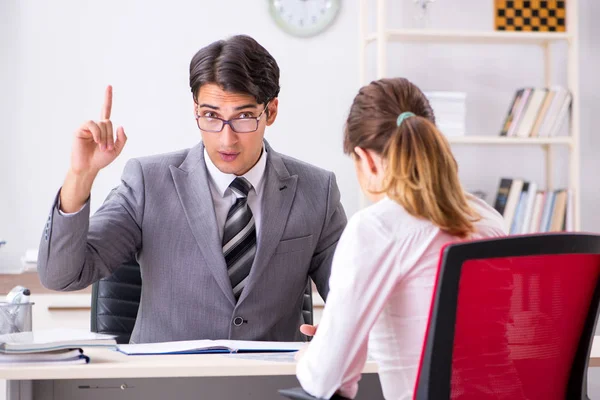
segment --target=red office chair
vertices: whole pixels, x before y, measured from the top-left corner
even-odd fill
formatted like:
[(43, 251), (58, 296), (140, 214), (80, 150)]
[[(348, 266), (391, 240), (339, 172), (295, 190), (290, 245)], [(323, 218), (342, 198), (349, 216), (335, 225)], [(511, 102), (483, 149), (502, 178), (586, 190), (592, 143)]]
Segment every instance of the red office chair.
[[(442, 249), (435, 291), (414, 396), (418, 400), (442, 399), (471, 400), (506, 399), (515, 400), (588, 399), (586, 378), (588, 361), (600, 302), (600, 236), (579, 234), (547, 234), (543, 235), (519, 236), (451, 244)], [(279, 392), (292, 399), (314, 399), (299, 388)]]
[(487, 400), (505, 399), (518, 400), (587, 399), (587, 368), (600, 302), (600, 236), (579, 234), (552, 234), (546, 235), (517, 236), (449, 245), (442, 250), (437, 281), (414, 396), (418, 400), (432, 399)]

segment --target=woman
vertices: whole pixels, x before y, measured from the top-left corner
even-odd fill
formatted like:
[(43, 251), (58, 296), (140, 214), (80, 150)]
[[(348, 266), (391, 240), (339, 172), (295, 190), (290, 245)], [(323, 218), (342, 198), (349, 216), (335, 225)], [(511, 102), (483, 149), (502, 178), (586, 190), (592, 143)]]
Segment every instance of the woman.
[(362, 88), (355, 98), (348, 117), (344, 141), (344, 152), (353, 156), (360, 186), (368, 198), (374, 203), (351, 218), (339, 242), (334, 258), (330, 280), (330, 290), (320, 325), (313, 340), (300, 358), (297, 368), (298, 379), (307, 392), (319, 398), (329, 398), (335, 393), (352, 399), (356, 394), (361, 372), (367, 357), (367, 343), (370, 355), (378, 362), (380, 379), (385, 399), (408, 399), (412, 397), (429, 311), (440, 250), (446, 243), (459, 240), (487, 238), (505, 235), (502, 217), (486, 203), (464, 192), (459, 181), (456, 162), (446, 140), (436, 127), (433, 110), (421, 90), (405, 78), (378, 80)]

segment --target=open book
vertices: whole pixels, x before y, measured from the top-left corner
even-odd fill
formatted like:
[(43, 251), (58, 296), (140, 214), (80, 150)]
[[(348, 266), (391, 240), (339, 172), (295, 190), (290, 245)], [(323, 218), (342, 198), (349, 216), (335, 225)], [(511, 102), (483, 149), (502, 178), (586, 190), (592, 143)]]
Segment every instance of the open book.
[(256, 341), (220, 340), (195, 340), (193, 341), (182, 341), (155, 343), (119, 345), (118, 350), (123, 353), (129, 355), (146, 355), (169, 354), (195, 354), (218, 353), (241, 353), (292, 352), (297, 351), (306, 343), (300, 342), (278, 342)]
[(116, 348), (116, 341), (112, 335), (100, 334), (78, 329), (48, 329), (46, 330), (39, 330), (32, 332), (24, 332), (0, 335), (0, 353), (33, 353), (53, 351), (63, 349), (70, 349), (93, 346), (95, 347), (99, 346), (103, 347)]

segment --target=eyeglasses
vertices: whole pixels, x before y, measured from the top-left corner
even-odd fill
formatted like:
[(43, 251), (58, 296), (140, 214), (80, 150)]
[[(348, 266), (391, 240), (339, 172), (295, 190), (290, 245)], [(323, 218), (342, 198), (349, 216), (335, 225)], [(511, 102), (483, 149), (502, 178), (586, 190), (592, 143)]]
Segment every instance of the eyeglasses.
[(264, 109), (257, 117), (237, 118), (226, 120), (221, 118), (196, 115), (197, 124), (199, 129), (203, 131), (216, 133), (221, 132), (226, 124), (229, 125), (232, 130), (237, 133), (246, 133), (255, 132), (258, 128), (259, 122), (266, 110), (270, 102), (267, 102)]

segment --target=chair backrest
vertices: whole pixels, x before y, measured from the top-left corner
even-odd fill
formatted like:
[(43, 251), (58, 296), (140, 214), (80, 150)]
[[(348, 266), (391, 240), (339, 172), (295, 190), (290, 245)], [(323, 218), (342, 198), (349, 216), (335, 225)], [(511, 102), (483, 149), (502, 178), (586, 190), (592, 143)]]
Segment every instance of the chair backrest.
[(548, 234), (510, 237), (452, 244), (442, 249), (437, 280), (415, 390), (414, 399), (517, 399), (587, 399), (587, 368), (600, 302), (600, 236), (580, 234)]
[(135, 324), (140, 302), (142, 282), (139, 264), (133, 261), (124, 264), (115, 271), (112, 275), (93, 284), (91, 302), (91, 331), (116, 335), (117, 343), (128, 343)]
[[(142, 281), (139, 264), (135, 261), (124, 264), (111, 275), (93, 284), (91, 302), (91, 319), (90, 324), (92, 332), (104, 333), (116, 335), (117, 343), (129, 343), (130, 337), (134, 327), (138, 311), (141, 294)], [(313, 325), (313, 313), (312, 286), (309, 278), (304, 294), (302, 313), (304, 323)]]

